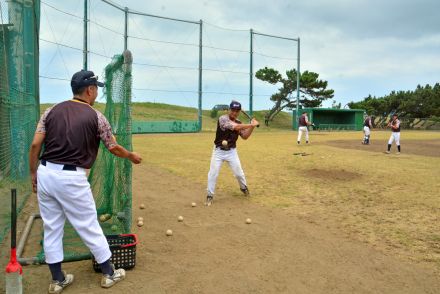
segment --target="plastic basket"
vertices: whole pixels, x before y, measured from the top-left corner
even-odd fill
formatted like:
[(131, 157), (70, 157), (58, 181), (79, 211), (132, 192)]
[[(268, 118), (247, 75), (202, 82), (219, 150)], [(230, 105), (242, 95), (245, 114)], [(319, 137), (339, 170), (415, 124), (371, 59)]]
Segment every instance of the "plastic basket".
[[(107, 240), (112, 254), (110, 261), (112, 262), (116, 269), (121, 268), (126, 269), (130, 269), (135, 267), (136, 261), (136, 246), (138, 242), (136, 234), (122, 234), (120, 235), (106, 235)], [(100, 266), (92, 255), (93, 269), (97, 272), (101, 272)]]

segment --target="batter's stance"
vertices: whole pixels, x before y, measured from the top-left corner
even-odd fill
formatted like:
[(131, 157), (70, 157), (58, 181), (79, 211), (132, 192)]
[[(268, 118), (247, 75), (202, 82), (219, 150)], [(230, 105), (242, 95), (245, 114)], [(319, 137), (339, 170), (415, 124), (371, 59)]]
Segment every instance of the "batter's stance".
[[(86, 175), (86, 169), (91, 168), (97, 156), (100, 140), (110, 152), (119, 157), (126, 158), (136, 164), (140, 163), (142, 159), (138, 154), (128, 151), (116, 142), (109, 123), (103, 115), (92, 107), (98, 94), (98, 88), (104, 85), (92, 71), (81, 71), (74, 74), (71, 80), (71, 86), (74, 97), (70, 100), (58, 104), (46, 110), (39, 121), (30, 151), (30, 167), (33, 189), (37, 193), (39, 206), (44, 228), (44, 244), (45, 260), (51, 272), (53, 281), (50, 283), (48, 293), (61, 293), (65, 287), (73, 282), (74, 276), (61, 270), (61, 263), (64, 258), (62, 241), (64, 224), (67, 219), (90, 250), (101, 267), (103, 275), (101, 282), (101, 287), (108, 288), (125, 278), (125, 269), (115, 269), (110, 262), (111, 252), (105, 236), (98, 222), (95, 202)], [(37, 171), (38, 159), (43, 143), (45, 147), (40, 159), (41, 161)]]
[(388, 142), (388, 148), (386, 152), (388, 155), (390, 152), (392, 143), (395, 141), (397, 146), (398, 152), (397, 150), (396, 154), (400, 154), (401, 149), (400, 146), (400, 122), (397, 114), (395, 114), (392, 116), (392, 120), (389, 122), (388, 127), (390, 127), (392, 132)]
[(237, 119), (241, 110), (241, 104), (236, 101), (231, 101), (230, 106), (229, 113), (221, 116), (218, 119), (216, 135), (214, 143), (215, 145), (213, 150), (208, 178), (207, 197), (205, 205), (209, 206), (212, 204), (215, 191), (216, 182), (221, 167), (224, 161), (228, 162), (229, 165), (238, 181), (241, 190), (245, 195), (249, 195), (249, 191), (246, 184), (246, 180), (241, 165), (236, 148), (236, 142), (239, 136), (245, 140), (249, 138), (255, 128), (259, 123), (256, 119), (252, 119), (251, 124), (243, 124)]
[(364, 121), (364, 128), (363, 126), (364, 137), (362, 143), (362, 144), (369, 145), (370, 141), (370, 133), (371, 135), (372, 124), (371, 117), (367, 115)]

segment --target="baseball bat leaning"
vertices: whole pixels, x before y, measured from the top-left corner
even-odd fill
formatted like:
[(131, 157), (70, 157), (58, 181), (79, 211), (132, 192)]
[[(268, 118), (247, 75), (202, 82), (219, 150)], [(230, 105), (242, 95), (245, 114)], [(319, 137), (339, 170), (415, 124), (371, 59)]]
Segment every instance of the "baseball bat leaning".
[[(241, 111), (251, 122), (252, 118), (248, 113), (243, 110), (241, 110)], [(258, 129), (259, 125), (259, 123), (257, 126)]]

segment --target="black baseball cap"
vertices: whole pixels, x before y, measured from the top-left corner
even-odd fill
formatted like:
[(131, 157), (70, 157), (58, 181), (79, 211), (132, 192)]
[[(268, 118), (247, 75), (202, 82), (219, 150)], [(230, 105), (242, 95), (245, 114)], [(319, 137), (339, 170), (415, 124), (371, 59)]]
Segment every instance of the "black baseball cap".
[(95, 85), (99, 87), (103, 87), (104, 83), (98, 81), (98, 76), (96, 76), (93, 72), (93, 71), (82, 70), (78, 72), (77, 72), (72, 76), (71, 83), (71, 87), (73, 91), (76, 90), (80, 89), (80, 88), (92, 85)]
[(229, 108), (235, 110), (241, 110), (241, 104), (237, 101), (232, 100), (230, 104)]

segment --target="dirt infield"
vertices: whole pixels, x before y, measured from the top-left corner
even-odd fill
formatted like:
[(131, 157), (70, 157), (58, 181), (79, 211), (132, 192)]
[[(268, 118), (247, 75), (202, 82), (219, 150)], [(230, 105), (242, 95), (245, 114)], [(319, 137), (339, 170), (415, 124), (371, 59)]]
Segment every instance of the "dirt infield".
[[(401, 146), (402, 154), (410, 154), (435, 157), (440, 157), (440, 140), (436, 140), (401, 140)], [(325, 144), (331, 146), (347, 149), (353, 149), (366, 151), (373, 152), (383, 152), (387, 150), (387, 141), (376, 141), (372, 140), (370, 145), (362, 145), (360, 140), (335, 140), (331, 141), (326, 141)], [(393, 142), (392, 149), (393, 152), (397, 151), (394, 143)]]
[[(134, 217), (144, 216), (145, 226), (141, 228), (134, 227), (133, 231), (138, 234), (141, 242), (138, 246), (137, 267), (129, 272), (125, 281), (108, 290), (99, 288), (99, 275), (93, 272), (90, 261), (85, 261), (65, 264), (63, 268), (75, 274), (76, 282), (62, 293), (120, 293), (129, 291), (133, 293), (437, 293), (440, 288), (440, 278), (432, 269), (419, 264), (406, 262), (377, 251), (367, 244), (345, 238), (336, 230), (318, 225), (311, 220), (288, 209), (270, 208), (253, 203), (243, 196), (235, 196), (219, 193), (212, 207), (203, 207), (204, 186), (161, 169), (144, 164), (134, 168), (133, 190), (134, 200)], [(46, 266), (30, 266), (24, 268), (25, 293), (46, 293), (49, 280), (49, 272)], [(36, 202), (32, 197), (26, 212), (30, 213)], [(174, 233), (172, 237), (165, 236), (166, 229), (172, 229)], [(252, 225), (245, 224), (245, 218), (252, 218)], [(179, 215), (185, 217), (182, 223), (176, 222)], [(138, 209), (140, 203), (145, 203), (146, 209)], [(198, 207), (191, 207), (191, 202), (196, 202)], [(320, 170), (311, 172), (319, 174)]]

